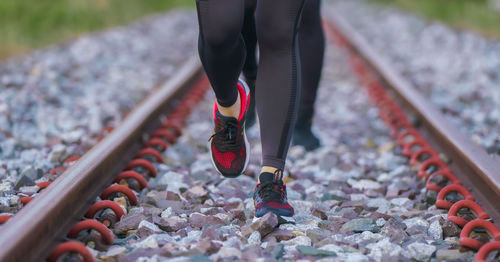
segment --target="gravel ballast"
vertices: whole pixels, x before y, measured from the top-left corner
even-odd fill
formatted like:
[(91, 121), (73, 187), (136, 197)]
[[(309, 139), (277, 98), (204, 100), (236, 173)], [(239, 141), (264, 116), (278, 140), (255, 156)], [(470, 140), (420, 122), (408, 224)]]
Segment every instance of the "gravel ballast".
[(99, 137), (105, 135), (104, 128), (116, 126), (130, 111), (155, 88), (174, 74), (179, 67), (190, 57), (196, 55), (196, 43), (197, 27), (196, 16), (191, 11), (178, 10), (144, 19), (128, 26), (111, 29), (100, 33), (85, 35), (58, 45), (35, 51), (25, 56), (12, 59), (0, 64), (0, 212), (14, 213), (21, 207), (19, 196), (33, 196), (38, 189), (34, 183), (53, 180), (57, 177), (49, 173), (54, 167), (63, 165), (63, 161), (71, 155), (81, 155), (98, 142)]
[(248, 132), (252, 144), (250, 164), (245, 174), (235, 179), (223, 179), (213, 168), (206, 145), (212, 131), (211, 114), (214, 98), (211, 91), (190, 117), (177, 144), (165, 152), (165, 164), (157, 165), (159, 177), (150, 180), (151, 189), (140, 192), (141, 204), (128, 210), (130, 218), (118, 223), (114, 230), (120, 240), (106, 252), (94, 252), (98, 258), (110, 261), (264, 261), (312, 259), (322, 261), (427, 261), (439, 259), (455, 259), (472, 260), (472, 252), (458, 253), (458, 231), (447, 230), (446, 212), (426, 204), (424, 184), (408, 166), (408, 160), (401, 155), (384, 123), (379, 119), (377, 109), (371, 105), (364, 90), (354, 78), (349, 66), (346, 53), (337, 47), (329, 44), (314, 123), (316, 131), (324, 145), (316, 151), (307, 152), (301, 147), (291, 147), (286, 170), (288, 196), (296, 212), (294, 219), (297, 224), (283, 223), (272, 213), (255, 220), (252, 196), (260, 161), (259, 127), (252, 127)]
[[(115, 235), (115, 244), (101, 251), (99, 244), (89, 243), (88, 248), (100, 261), (297, 261), (301, 260), (334, 261), (410, 261), (473, 260), (473, 252), (459, 252), (459, 227), (446, 221), (446, 212), (427, 203), (424, 183), (409, 166), (384, 123), (351, 71), (346, 51), (328, 42), (323, 75), (316, 108), (314, 131), (321, 139), (322, 147), (309, 153), (299, 146), (290, 148), (285, 175), (289, 200), (295, 209), (295, 224), (285, 223), (271, 212), (256, 220), (252, 195), (260, 165), (261, 148), (258, 125), (248, 130), (251, 146), (251, 157), (248, 170), (237, 179), (222, 178), (213, 168), (206, 144), (212, 132), (211, 116), (214, 98), (211, 90), (190, 116), (179, 140), (164, 153), (165, 164), (155, 164), (159, 176), (149, 179), (149, 188), (136, 192), (140, 204), (130, 207), (122, 196), (114, 199), (128, 214), (110, 228)], [(96, 143), (103, 127), (115, 125), (158, 84), (167, 79), (189, 57), (195, 54), (197, 34), (196, 15), (189, 11), (174, 11), (162, 16), (152, 17), (129, 26), (87, 36), (10, 61), (0, 66), (0, 87), (8, 91), (0, 92), (0, 194), (0, 212), (15, 213), (20, 206), (19, 195), (33, 195), (36, 190), (33, 183), (55, 179), (46, 173), (70, 155), (83, 152)], [(335, 3), (348, 12), (370, 12), (355, 10), (357, 4)], [(487, 147), (489, 139), (471, 132), (479, 138), (478, 142)], [(478, 123), (479, 129), (488, 127)], [(398, 63), (404, 69), (405, 61)], [(462, 121), (459, 116), (453, 121)]]
[(369, 4), (364, 1), (333, 1), (332, 5), (372, 46), (381, 55), (425, 96), (429, 98), (443, 113), (477, 144), (483, 147), (492, 157), (500, 159), (500, 87), (500, 41), (485, 38), (478, 34), (468, 31), (460, 31), (452, 29), (438, 22), (431, 22), (424, 20), (417, 16), (390, 8)]

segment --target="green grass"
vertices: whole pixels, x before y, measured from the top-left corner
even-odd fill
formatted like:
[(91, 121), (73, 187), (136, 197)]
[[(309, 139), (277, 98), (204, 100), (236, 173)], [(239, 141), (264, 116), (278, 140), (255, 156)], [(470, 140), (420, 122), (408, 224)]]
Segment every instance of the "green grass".
[(194, 6), (194, 0), (0, 0), (0, 60), (10, 56), (21, 54), (33, 49), (49, 45), (77, 35), (131, 22), (145, 15), (162, 12), (174, 7), (183, 6)]
[(500, 11), (493, 9), (488, 0), (368, 0), (371, 2), (382, 4), (387, 4), (396, 6), (406, 11), (415, 12), (420, 14), (432, 20), (438, 20), (457, 28), (474, 30), (491, 37), (500, 38)]

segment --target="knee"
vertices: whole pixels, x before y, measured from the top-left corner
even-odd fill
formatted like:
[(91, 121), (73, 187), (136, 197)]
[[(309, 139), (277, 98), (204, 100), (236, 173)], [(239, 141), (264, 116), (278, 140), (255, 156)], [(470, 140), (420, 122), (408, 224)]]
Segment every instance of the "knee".
[(207, 32), (205, 31), (203, 35), (203, 39), (206, 46), (212, 49), (219, 50), (227, 50), (236, 45), (240, 38), (240, 30), (236, 30), (231, 26), (225, 26), (221, 25), (220, 27), (214, 28)]
[(261, 52), (265, 50), (274, 51), (279, 51), (284, 49), (288, 49), (292, 48), (292, 46), (296, 32), (296, 26), (293, 20), (285, 23), (282, 21), (278, 21), (272, 17), (268, 17), (264, 20), (260, 18), (257, 22), (257, 36)]
[(215, 19), (218, 21), (211, 21), (211, 23), (203, 25), (202, 30), (203, 30), (202, 35), (203, 42), (205, 46), (211, 49), (220, 50), (226, 50), (230, 49), (236, 45), (240, 41), (241, 35), (241, 26), (233, 21), (226, 19)]

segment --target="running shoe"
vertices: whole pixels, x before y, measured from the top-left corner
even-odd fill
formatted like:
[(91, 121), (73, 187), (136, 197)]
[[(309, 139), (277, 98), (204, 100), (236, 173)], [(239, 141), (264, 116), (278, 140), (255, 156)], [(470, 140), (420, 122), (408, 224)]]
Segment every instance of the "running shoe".
[(209, 147), (213, 164), (218, 172), (225, 177), (238, 177), (246, 168), (249, 161), (249, 143), (245, 133), (245, 119), (249, 105), (250, 98), (249, 89), (245, 82), (240, 79), (237, 85), (241, 100), (241, 107), (239, 119), (224, 116), (218, 111), (217, 104), (215, 102), (214, 111), (214, 129), (213, 134), (209, 140)]
[(292, 206), (288, 203), (287, 198), (286, 186), (282, 180), (282, 170), (277, 170), (275, 174), (266, 172), (262, 173), (259, 177), (260, 183), (255, 186), (254, 193), (255, 217), (263, 217), (266, 213), (271, 212), (283, 217), (290, 217), (294, 215), (294, 210)]

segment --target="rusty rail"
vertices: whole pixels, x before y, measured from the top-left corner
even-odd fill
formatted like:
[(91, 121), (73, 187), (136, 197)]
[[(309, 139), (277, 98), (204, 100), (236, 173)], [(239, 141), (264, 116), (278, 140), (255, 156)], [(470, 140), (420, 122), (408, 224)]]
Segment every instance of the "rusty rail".
[(0, 261), (39, 261), (44, 259), (54, 247), (56, 241), (63, 239), (74, 223), (86, 213), (92, 202), (125, 166), (143, 144), (143, 135), (150, 132), (160, 125), (162, 116), (173, 107), (177, 99), (202, 77), (202, 69), (197, 56), (194, 56), (180, 69), (178, 73), (163, 85), (157, 89), (128, 115), (120, 125), (67, 170), (46, 189), (0, 228)]
[(499, 206), (500, 196), (500, 165), (489, 156), (484, 149), (473, 143), (470, 138), (460, 132), (458, 127), (445, 118), (441, 112), (425, 98), (406, 80), (390, 66), (388, 62), (370, 46), (368, 42), (350, 25), (342, 18), (342, 14), (332, 8), (327, 21), (327, 26), (332, 27), (344, 37), (350, 47), (368, 62), (370, 66), (374, 69), (396, 97), (411, 114), (418, 117), (421, 122), (418, 128), (428, 141), (451, 160), (450, 168), (453, 172), (472, 193), (476, 197), (476, 202), (485, 208), (498, 227), (500, 224), (500, 210)]

